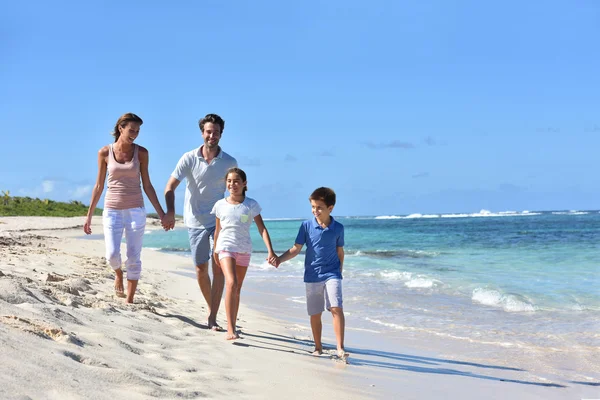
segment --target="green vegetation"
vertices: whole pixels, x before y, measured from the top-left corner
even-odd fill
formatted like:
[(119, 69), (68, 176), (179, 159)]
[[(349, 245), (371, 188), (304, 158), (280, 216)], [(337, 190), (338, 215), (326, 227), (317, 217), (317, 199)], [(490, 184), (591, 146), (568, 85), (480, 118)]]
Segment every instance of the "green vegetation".
[[(2, 191), (2, 195), (0, 198), (0, 216), (54, 216), (61, 217), (84, 216), (87, 214), (88, 206), (78, 201), (64, 202), (58, 202), (47, 199), (42, 200), (38, 198), (10, 196), (10, 191)], [(94, 215), (102, 215), (102, 209), (96, 208)]]

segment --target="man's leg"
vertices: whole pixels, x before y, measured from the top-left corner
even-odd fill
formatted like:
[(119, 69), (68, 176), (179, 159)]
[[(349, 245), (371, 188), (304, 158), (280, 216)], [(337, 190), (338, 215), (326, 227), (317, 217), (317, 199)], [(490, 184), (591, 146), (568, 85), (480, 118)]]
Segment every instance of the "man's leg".
[(196, 271), (197, 281), (200, 288), (202, 294), (206, 302), (209, 309), (209, 315), (211, 311), (211, 282), (210, 277), (208, 273), (208, 261), (207, 263), (196, 265)]
[(219, 328), (216, 321), (218, 312), (220, 305), (224, 287), (225, 280), (223, 272), (217, 263), (214, 262), (213, 255), (211, 259), (213, 275), (213, 279), (211, 291), (210, 296), (211, 296), (210, 309), (210, 313), (209, 317), (208, 322), (210, 328), (214, 327)]
[(211, 329), (216, 323), (216, 311), (213, 314), (211, 294), (211, 280), (208, 271), (208, 262), (210, 258), (211, 249), (210, 246), (210, 236), (214, 230), (209, 230), (197, 228), (188, 228), (188, 232), (190, 243), (190, 247), (196, 271), (197, 281), (208, 308), (208, 325)]

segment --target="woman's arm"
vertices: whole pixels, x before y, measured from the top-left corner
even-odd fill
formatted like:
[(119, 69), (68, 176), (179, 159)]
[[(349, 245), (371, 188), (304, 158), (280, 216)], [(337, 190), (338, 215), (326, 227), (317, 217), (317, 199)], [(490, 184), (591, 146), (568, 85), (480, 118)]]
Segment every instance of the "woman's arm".
[(92, 218), (94, 211), (101, 196), (103, 191), (106, 177), (107, 168), (106, 157), (108, 156), (109, 152), (108, 146), (105, 146), (99, 150), (97, 158), (98, 170), (96, 182), (94, 187), (92, 190), (92, 194), (86, 220), (84, 224), (84, 231), (87, 235), (92, 233), (91, 228)]
[(276, 256), (273, 250), (271, 241), (270, 236), (262, 218), (260, 214), (254, 217), (254, 221), (263, 240), (267, 248), (268, 252), (268, 256), (267, 261), (271, 262), (276, 260)]
[(143, 147), (139, 146), (138, 155), (140, 163), (140, 171), (142, 183), (142, 186), (148, 198), (154, 207), (160, 219), (162, 220), (165, 214), (161, 205), (159, 201), (150, 179), (148, 170), (149, 160), (149, 154), (148, 150)]

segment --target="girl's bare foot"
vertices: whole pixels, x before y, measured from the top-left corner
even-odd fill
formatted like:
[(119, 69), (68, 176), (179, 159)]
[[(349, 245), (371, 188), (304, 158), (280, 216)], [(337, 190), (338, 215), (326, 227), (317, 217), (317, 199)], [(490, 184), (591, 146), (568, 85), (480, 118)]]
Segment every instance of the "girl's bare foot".
[(229, 332), (226, 336), (226, 340), (234, 340), (239, 339), (239, 335), (237, 333), (233, 334), (229, 334)]

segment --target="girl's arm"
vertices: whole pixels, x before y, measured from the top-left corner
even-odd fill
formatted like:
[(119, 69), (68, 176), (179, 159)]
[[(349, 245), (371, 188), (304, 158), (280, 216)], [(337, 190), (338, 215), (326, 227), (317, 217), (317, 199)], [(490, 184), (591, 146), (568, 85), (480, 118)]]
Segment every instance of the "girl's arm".
[(143, 147), (139, 146), (138, 155), (140, 163), (140, 170), (143, 189), (147, 196), (150, 201), (154, 207), (160, 219), (162, 220), (165, 214), (156, 194), (155, 190), (152, 185), (150, 179), (148, 170), (149, 160), (149, 154), (148, 150)]
[(340, 262), (340, 274), (342, 274), (343, 270), (344, 255), (344, 251), (343, 247), (337, 247), (337, 254), (339, 258)]
[(276, 256), (273, 250), (271, 241), (270, 236), (262, 218), (260, 214), (254, 217), (254, 221), (263, 240), (268, 250), (268, 259), (269, 263), (274, 262), (276, 258)]
[(103, 191), (106, 177), (107, 170), (106, 157), (108, 156), (109, 152), (108, 146), (105, 146), (98, 151), (97, 163), (98, 165), (98, 172), (96, 181), (95, 185), (93, 189), (85, 224), (84, 222), (84, 231), (87, 235), (92, 233), (91, 229), (92, 218), (94, 211), (101, 196)]
[(218, 238), (219, 233), (221, 229), (220, 220), (217, 216), (216, 218), (216, 224), (214, 233), (213, 246), (215, 250), (213, 250), (214, 252), (213, 259), (216, 264), (220, 267), (220, 263), (219, 261), (218, 254), (216, 251), (216, 246)]

